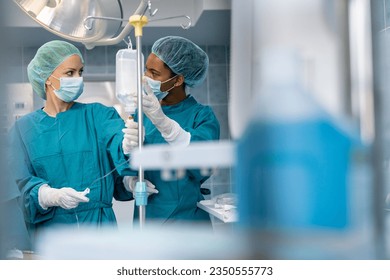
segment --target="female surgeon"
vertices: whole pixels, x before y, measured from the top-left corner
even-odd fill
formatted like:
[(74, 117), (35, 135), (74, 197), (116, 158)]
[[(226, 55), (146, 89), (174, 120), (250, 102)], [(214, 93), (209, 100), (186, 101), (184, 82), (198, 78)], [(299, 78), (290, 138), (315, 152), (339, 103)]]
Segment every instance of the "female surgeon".
[(23, 207), (28, 228), (34, 231), (56, 224), (85, 224), (97, 226), (117, 223), (112, 207), (112, 199), (129, 200), (133, 195), (123, 186), (123, 176), (137, 174), (127, 165), (128, 157), (124, 155), (122, 147), (124, 122), (114, 108), (105, 106), (98, 103), (86, 104), (75, 102), (83, 91), (83, 80), (82, 75), (84, 63), (80, 51), (73, 45), (64, 41), (54, 40), (41, 46), (28, 66), (28, 78), (35, 93), (46, 101), (44, 107), (17, 120), (11, 132), (13, 147), (12, 156), (16, 182), (21, 192)]
[[(211, 108), (200, 104), (189, 93), (189, 87), (194, 87), (200, 85), (206, 77), (209, 63), (207, 54), (199, 47), (191, 41), (182, 37), (168, 36), (158, 40), (153, 44), (151, 53), (147, 59), (144, 81), (143, 108), (146, 117), (144, 121), (145, 133), (144, 145), (163, 143), (174, 145), (187, 146), (192, 142), (214, 140), (219, 139), (220, 131), (219, 123)], [(168, 181), (161, 179), (161, 171), (145, 171), (145, 178), (155, 185), (159, 193), (149, 197), (146, 212), (146, 220), (154, 219), (156, 223), (173, 223), (187, 221), (196, 221), (210, 223), (209, 214), (197, 207), (197, 202), (203, 199), (200, 187), (209, 177), (201, 174), (200, 170), (186, 170), (184, 177)], [(131, 135), (137, 135), (137, 125), (131, 120), (126, 120), (125, 138), (130, 146)], [(130, 185), (134, 185), (137, 179), (129, 176), (124, 179)], [(138, 208), (134, 210), (136, 217)]]

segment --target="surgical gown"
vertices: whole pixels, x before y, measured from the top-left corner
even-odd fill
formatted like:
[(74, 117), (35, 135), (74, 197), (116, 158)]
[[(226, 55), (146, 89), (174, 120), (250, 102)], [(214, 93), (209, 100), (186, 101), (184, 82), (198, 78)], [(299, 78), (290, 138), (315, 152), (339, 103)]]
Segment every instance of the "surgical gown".
[[(24, 220), (22, 211), (19, 203), (20, 193), (16, 185), (9, 176), (10, 171), (6, 162), (8, 162), (10, 158), (3, 157), (7, 155), (6, 143), (1, 143), (0, 154), (3, 155), (1, 159), (1, 173), (4, 176), (0, 176), (0, 259), (6, 258), (9, 251), (16, 249), (24, 251), (32, 250), (29, 235)], [(0, 141), (7, 141), (6, 137)]]
[[(197, 202), (204, 199), (200, 189), (202, 184), (210, 177), (201, 174), (200, 170), (186, 170), (184, 177), (168, 181), (164, 181), (161, 177), (161, 171), (145, 171), (145, 178), (154, 184), (160, 193), (148, 196), (148, 202), (145, 213), (147, 220), (152, 219), (157, 223), (170, 223), (185, 222), (189, 221), (210, 222), (209, 214), (197, 207)], [(191, 142), (214, 140), (218, 140), (220, 135), (220, 125), (215, 115), (209, 106), (205, 106), (199, 103), (191, 95), (178, 104), (170, 106), (162, 106), (162, 109), (166, 116), (176, 121), (185, 130), (191, 134)], [(145, 145), (167, 143), (160, 133), (146, 116), (144, 121), (145, 131)], [(137, 207), (135, 210), (135, 218), (139, 215)]]
[[(112, 199), (123, 200), (130, 200), (133, 196), (126, 191), (122, 182), (122, 176), (136, 174), (136, 172), (130, 169), (121, 146), (123, 135), (121, 130), (125, 124), (114, 108), (95, 103), (91, 104), (74, 103), (70, 109), (51, 117), (42, 110), (38, 110), (23, 117), (16, 121), (11, 134), (13, 145), (12, 156), (16, 183), (21, 191), (28, 228), (37, 230), (55, 224), (85, 224), (99, 226), (103, 224), (116, 224), (116, 219), (112, 207)], [(38, 189), (43, 184), (47, 184), (53, 188), (71, 187), (78, 191), (90, 188), (89, 203), (80, 203), (77, 208), (67, 210), (60, 207), (50, 207), (46, 210), (41, 207), (38, 202)]]

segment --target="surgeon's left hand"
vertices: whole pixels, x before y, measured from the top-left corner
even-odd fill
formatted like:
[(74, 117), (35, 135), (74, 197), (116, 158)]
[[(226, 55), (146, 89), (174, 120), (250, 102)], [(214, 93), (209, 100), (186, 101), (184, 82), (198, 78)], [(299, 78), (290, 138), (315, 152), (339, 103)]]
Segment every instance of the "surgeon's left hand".
[(39, 187), (38, 192), (38, 200), (39, 204), (42, 208), (46, 210), (50, 207), (54, 207), (55, 206), (60, 207), (66, 209), (72, 209), (77, 207), (80, 203), (85, 202), (89, 202), (89, 198), (86, 196), (90, 191), (89, 187), (82, 191), (77, 191), (73, 188), (65, 187), (59, 189), (55, 188), (51, 188), (48, 184), (44, 184)]
[(173, 145), (188, 146), (191, 138), (191, 134), (180, 127), (180, 125), (175, 121), (166, 116), (162, 110), (161, 105), (159, 101), (150, 88), (146, 82), (144, 82), (144, 88), (142, 104), (143, 104), (143, 109), (145, 114), (151, 121), (161, 133), (163, 137), (169, 144)]
[[(139, 141), (138, 132), (139, 134), (138, 123), (134, 121), (135, 120), (128, 118), (125, 123), (126, 128), (122, 129), (122, 131), (124, 134), (124, 138), (122, 142), (122, 146), (124, 154), (129, 154), (133, 149), (138, 147)], [(145, 135), (145, 131), (143, 131), (143, 136)]]
[[(125, 176), (123, 179), (124, 187), (125, 185), (126, 190), (134, 194), (135, 192), (136, 184), (138, 180), (138, 177), (136, 176)], [(156, 189), (154, 184), (153, 184), (149, 181), (145, 179), (146, 187), (146, 189), (148, 196), (153, 194), (157, 194), (158, 192), (158, 190)]]

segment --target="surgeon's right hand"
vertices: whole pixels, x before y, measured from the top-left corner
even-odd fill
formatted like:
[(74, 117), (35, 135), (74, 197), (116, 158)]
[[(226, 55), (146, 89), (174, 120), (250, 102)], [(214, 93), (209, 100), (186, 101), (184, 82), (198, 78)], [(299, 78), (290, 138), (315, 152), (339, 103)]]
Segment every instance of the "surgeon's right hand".
[(90, 188), (86, 188), (83, 192), (79, 192), (72, 188), (66, 187), (60, 189), (52, 188), (49, 185), (45, 184), (39, 188), (38, 193), (38, 201), (40, 206), (45, 210), (49, 207), (53, 207), (55, 206), (60, 207), (66, 209), (71, 209), (75, 208), (82, 202), (88, 202), (89, 198), (85, 196), (90, 192)]
[[(123, 181), (124, 187), (125, 185), (126, 190), (134, 194), (135, 192), (136, 184), (138, 180), (138, 177), (136, 176), (124, 176)], [(156, 189), (154, 184), (153, 184), (149, 181), (145, 179), (146, 187), (146, 189), (148, 196), (153, 194), (157, 194), (159, 191)]]

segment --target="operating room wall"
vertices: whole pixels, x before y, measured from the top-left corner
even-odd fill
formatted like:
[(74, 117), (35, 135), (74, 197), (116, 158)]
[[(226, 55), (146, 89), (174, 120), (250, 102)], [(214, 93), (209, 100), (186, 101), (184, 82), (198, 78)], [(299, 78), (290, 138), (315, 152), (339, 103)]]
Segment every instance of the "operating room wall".
[[(212, 107), (220, 123), (221, 129), (221, 139), (230, 139), (230, 134), (228, 124), (228, 106), (230, 46), (228, 45), (200, 45), (208, 53), (210, 62), (208, 75), (204, 83), (198, 87), (191, 90), (191, 94), (201, 103)], [(36, 94), (32, 94), (32, 90), (28, 83), (27, 70), (27, 66), (37, 51), (38, 47), (24, 46), (13, 48), (17, 56), (9, 57), (10, 73), (11, 71), (9, 82), (16, 85), (17, 90), (13, 91), (10, 104), (20, 103), (20, 99), (28, 101), (25, 105), (35, 110), (43, 107), (43, 101)], [(126, 46), (123, 44), (120, 45), (97, 47), (89, 51), (81, 45), (78, 46), (84, 56), (85, 60), (84, 78), (86, 83), (101, 82), (107, 81), (111, 82), (115, 82), (115, 57), (118, 50)], [(217, 170), (202, 186), (211, 190), (211, 195), (205, 197), (208, 198), (221, 193), (229, 192), (232, 187), (231, 168)], [(13, 112), (8, 116), (10, 123), (14, 120), (16, 116), (22, 115), (26, 113), (25, 108), (12, 107)], [(150, 52), (152, 46), (148, 45), (143, 47), (143, 53), (146, 60)]]

